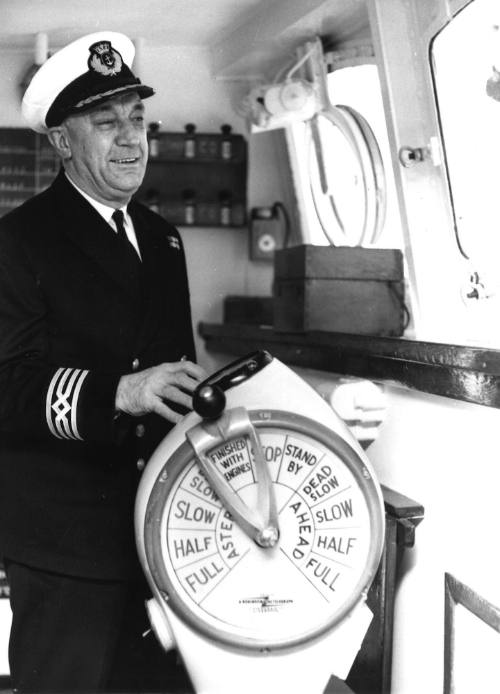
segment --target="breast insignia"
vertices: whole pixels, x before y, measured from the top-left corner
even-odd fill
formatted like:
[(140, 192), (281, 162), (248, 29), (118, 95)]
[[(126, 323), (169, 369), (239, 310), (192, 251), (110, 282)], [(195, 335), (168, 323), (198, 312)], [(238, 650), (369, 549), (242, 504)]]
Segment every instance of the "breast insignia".
[(174, 236), (167, 236), (167, 240), (170, 247), (177, 250), (180, 250), (180, 244), (179, 239)]

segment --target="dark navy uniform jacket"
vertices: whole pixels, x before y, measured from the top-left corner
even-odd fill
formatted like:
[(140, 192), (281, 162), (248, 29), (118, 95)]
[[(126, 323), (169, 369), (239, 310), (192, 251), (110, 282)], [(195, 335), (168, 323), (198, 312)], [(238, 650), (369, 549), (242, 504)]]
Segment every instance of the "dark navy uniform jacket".
[(172, 425), (155, 414), (138, 419), (114, 413), (115, 392), (120, 376), (164, 362), (178, 361), (183, 355), (195, 359), (184, 252), (177, 230), (143, 205), (132, 201), (127, 209), (134, 223), (143, 263), (132, 262), (116, 233), (60, 172), (51, 187), (0, 219), (0, 555), (32, 566), (73, 575), (106, 579), (130, 578), (138, 571), (133, 530), (133, 507), (142, 465)]

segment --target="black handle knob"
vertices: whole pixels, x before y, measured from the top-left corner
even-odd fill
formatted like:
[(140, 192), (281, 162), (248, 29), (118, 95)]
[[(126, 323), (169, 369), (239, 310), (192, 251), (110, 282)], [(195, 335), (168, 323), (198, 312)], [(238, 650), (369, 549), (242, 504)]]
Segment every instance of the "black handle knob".
[(261, 350), (252, 353), (231, 363), (218, 371), (200, 384), (193, 393), (193, 410), (204, 419), (215, 419), (223, 413), (226, 405), (226, 399), (224, 391), (242, 383), (252, 377), (272, 361), (273, 357), (266, 350)]
[(215, 385), (201, 384), (195, 391), (193, 395), (193, 408), (195, 412), (205, 419), (217, 419), (223, 412), (226, 405), (226, 396), (221, 388)]

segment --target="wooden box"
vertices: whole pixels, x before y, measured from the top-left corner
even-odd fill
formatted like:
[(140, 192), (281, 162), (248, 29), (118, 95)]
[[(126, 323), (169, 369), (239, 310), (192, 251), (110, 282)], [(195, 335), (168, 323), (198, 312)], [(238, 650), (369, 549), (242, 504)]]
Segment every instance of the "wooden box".
[(399, 336), (403, 334), (405, 317), (403, 271), (403, 258), (400, 250), (370, 249), (355, 247), (324, 247), (304, 245), (276, 251), (274, 259), (274, 328), (283, 332), (325, 331), (372, 335)]

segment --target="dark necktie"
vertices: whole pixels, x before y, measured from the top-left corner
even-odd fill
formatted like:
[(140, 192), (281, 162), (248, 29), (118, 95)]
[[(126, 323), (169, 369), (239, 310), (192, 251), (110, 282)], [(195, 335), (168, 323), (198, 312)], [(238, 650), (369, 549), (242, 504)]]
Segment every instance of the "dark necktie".
[(127, 236), (124, 224), (124, 215), (121, 210), (117, 209), (112, 213), (112, 218), (115, 223), (117, 231), (117, 235), (123, 244), (130, 256), (137, 262), (141, 261), (139, 255)]

